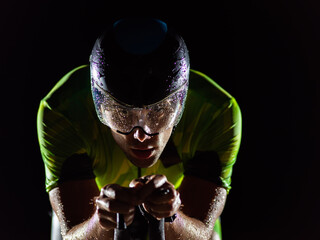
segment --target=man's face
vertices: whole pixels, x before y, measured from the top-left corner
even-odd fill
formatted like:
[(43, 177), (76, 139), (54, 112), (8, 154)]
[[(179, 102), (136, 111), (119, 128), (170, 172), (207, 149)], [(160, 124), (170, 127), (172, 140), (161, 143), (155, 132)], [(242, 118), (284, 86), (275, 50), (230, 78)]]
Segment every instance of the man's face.
[(154, 136), (150, 136), (145, 134), (141, 128), (136, 128), (128, 135), (121, 134), (113, 130), (111, 130), (113, 137), (116, 142), (124, 152), (130, 161), (137, 167), (146, 168), (150, 167), (156, 163), (165, 147), (171, 135), (173, 127), (172, 127)]

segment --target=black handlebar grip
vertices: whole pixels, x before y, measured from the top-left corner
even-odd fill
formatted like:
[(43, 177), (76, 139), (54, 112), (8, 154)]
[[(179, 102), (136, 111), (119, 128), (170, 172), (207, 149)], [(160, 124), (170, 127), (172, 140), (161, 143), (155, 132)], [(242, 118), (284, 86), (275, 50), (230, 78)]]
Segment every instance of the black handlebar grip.
[(117, 213), (117, 228), (114, 229), (114, 240), (129, 240), (130, 238), (129, 231), (128, 233), (127, 227), (124, 220), (123, 215)]
[(164, 218), (163, 218), (159, 220), (155, 219), (150, 221), (149, 224), (148, 230), (149, 232), (149, 239), (152, 240), (165, 240), (164, 222)]
[(141, 213), (146, 219), (148, 222), (148, 226), (149, 240), (165, 240), (164, 219), (165, 218), (163, 218), (159, 220), (155, 218), (151, 215), (145, 211), (142, 205), (140, 205), (138, 206)]

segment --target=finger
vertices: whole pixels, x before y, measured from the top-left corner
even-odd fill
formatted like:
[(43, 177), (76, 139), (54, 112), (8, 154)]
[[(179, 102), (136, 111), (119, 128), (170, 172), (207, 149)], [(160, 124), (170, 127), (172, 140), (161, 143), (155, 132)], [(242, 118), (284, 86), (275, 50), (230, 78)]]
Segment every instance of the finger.
[(105, 186), (101, 191), (102, 195), (107, 197), (109, 198), (116, 199), (119, 201), (130, 204), (131, 205), (136, 205), (134, 206), (141, 204), (141, 201), (138, 199), (137, 194), (137, 190), (134, 188), (126, 188), (116, 184), (112, 184)]
[(109, 212), (101, 208), (98, 208), (97, 212), (98, 214), (99, 219), (105, 219), (103, 220), (108, 221), (112, 223), (116, 223), (116, 213)]
[(103, 218), (99, 218), (99, 224), (104, 228), (108, 230), (113, 229), (117, 227), (117, 224), (109, 221)]
[(152, 202), (145, 202), (143, 206), (144, 206), (148, 209), (149, 209), (153, 212), (162, 213), (166, 213), (170, 215), (172, 215), (178, 211), (181, 205), (181, 201), (179, 196), (170, 201), (162, 204), (156, 204)]
[(148, 205), (143, 204), (144, 207), (146, 211), (154, 217), (158, 219), (169, 217), (173, 215), (174, 213), (171, 214), (171, 211), (159, 212), (156, 211), (147, 206)]
[[(103, 225), (104, 223), (105, 227), (111, 226), (115, 226), (117, 222), (117, 214), (112, 212), (109, 212), (103, 209), (99, 208), (98, 209), (97, 211), (99, 219), (103, 220)], [(127, 226), (131, 224), (133, 222), (134, 216), (134, 211), (133, 213), (127, 214), (122, 214), (124, 218), (124, 220)], [(110, 223), (107, 223), (108, 222)]]
[(148, 181), (156, 176), (157, 175), (145, 175), (147, 176), (143, 176), (139, 178), (134, 179), (130, 182), (129, 187), (134, 187), (138, 185), (142, 186), (146, 184), (148, 182), (150, 182)]
[(141, 179), (135, 179), (131, 181), (129, 185), (130, 188), (140, 189), (145, 185), (142, 181), (138, 181)]
[(156, 190), (151, 194), (147, 197), (147, 201), (152, 202), (156, 204), (160, 204), (173, 200), (176, 196), (177, 198), (178, 193), (175, 189), (173, 185), (167, 182), (161, 186), (162, 187)]
[(132, 214), (127, 215), (129, 214), (125, 215), (124, 216), (124, 221), (125, 221), (127, 226), (128, 226), (133, 222), (135, 214), (134, 213)]
[(150, 195), (157, 189), (161, 187), (161, 186), (167, 182), (167, 180), (166, 176), (162, 175), (152, 175), (141, 189), (139, 189), (139, 195), (140, 199), (144, 199), (143, 200)]
[(133, 213), (135, 210), (135, 206), (124, 203), (114, 199), (98, 198), (96, 201), (98, 207), (104, 210), (109, 212), (116, 213), (126, 214)]
[(165, 204), (155, 204), (150, 202), (146, 202), (145, 204), (144, 202), (144, 206), (147, 206), (145, 207), (149, 209), (147, 210), (152, 210), (153, 212), (166, 213), (173, 211), (174, 207), (172, 203), (173, 202), (169, 202)]
[(98, 204), (97, 206), (97, 210), (96, 210), (98, 217), (99, 224), (104, 228), (108, 230), (112, 229), (116, 227), (116, 214), (108, 212), (106, 210), (99, 208)]

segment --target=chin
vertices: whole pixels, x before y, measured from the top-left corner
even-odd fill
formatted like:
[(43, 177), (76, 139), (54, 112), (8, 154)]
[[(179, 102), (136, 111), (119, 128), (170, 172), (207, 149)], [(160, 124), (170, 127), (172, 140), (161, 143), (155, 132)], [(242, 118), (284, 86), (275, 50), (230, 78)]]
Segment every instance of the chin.
[(148, 168), (153, 166), (158, 160), (158, 159), (151, 158), (149, 159), (142, 159), (130, 158), (129, 160), (136, 166), (142, 168)]
[(147, 168), (151, 167), (155, 164), (156, 164), (161, 154), (157, 153), (156, 153), (151, 156), (151, 157), (144, 159), (138, 158), (134, 156), (128, 156), (128, 158), (132, 163), (133, 164), (138, 167), (143, 168)]
[(140, 151), (142, 152), (136, 151), (134, 151), (138, 149), (128, 148), (127, 148), (123, 145), (119, 145), (122, 150), (130, 162), (137, 167), (142, 168), (147, 168), (151, 167), (155, 164), (156, 164), (161, 155), (161, 154), (163, 150), (162, 148), (154, 148), (152, 152), (149, 153), (142, 150)]

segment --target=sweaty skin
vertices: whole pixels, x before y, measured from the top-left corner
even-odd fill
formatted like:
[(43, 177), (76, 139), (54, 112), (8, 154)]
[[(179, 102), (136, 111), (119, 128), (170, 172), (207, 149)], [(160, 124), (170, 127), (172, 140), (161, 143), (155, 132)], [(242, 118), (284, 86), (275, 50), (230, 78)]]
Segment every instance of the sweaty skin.
[(131, 162), (138, 167), (142, 168), (146, 168), (150, 167), (156, 163), (164, 149), (171, 135), (172, 131), (172, 127), (154, 136), (150, 136), (144, 133), (142, 129), (136, 128), (128, 135), (120, 134), (113, 130), (112, 131), (113, 138), (123, 151)]
[[(218, 235), (214, 232), (213, 227), (216, 220), (222, 212), (226, 199), (226, 190), (213, 183), (186, 175), (178, 191), (173, 186), (164, 175), (152, 175), (133, 180), (128, 188), (115, 184), (109, 184), (102, 188), (100, 193), (93, 179), (89, 180), (81, 180), (64, 182), (49, 192), (51, 204), (59, 219), (62, 229), (62, 234), (66, 240), (71, 239), (113, 239), (113, 230), (116, 225), (116, 213), (122, 213), (127, 225), (132, 224), (135, 206), (142, 204), (147, 212), (157, 218), (169, 217), (177, 212), (177, 217), (174, 222), (165, 224), (166, 240), (177, 239), (210, 239), (219, 240)], [(122, 135), (113, 131), (113, 136), (131, 161), (138, 166), (151, 166), (157, 161), (171, 134), (172, 129), (151, 137), (143, 133), (143, 131), (138, 128), (129, 135)], [(153, 148), (151, 156), (135, 154), (132, 150), (136, 148), (143, 152)], [(169, 194), (159, 195), (161, 189), (169, 189)]]
[[(92, 202), (99, 193), (94, 180), (86, 180), (65, 182), (58, 187), (49, 192), (50, 200), (54, 210), (58, 216), (62, 229), (62, 233), (65, 239), (113, 239), (113, 230), (116, 225), (115, 212), (121, 212), (126, 216), (125, 220), (128, 225), (131, 223), (134, 216), (133, 206), (139, 205), (144, 201), (144, 206), (147, 211), (156, 217), (166, 217), (171, 215), (176, 212), (177, 216), (174, 222), (165, 224), (165, 232), (167, 240), (185, 239), (192, 239), (196, 240), (209, 239), (219, 240), (218, 235), (213, 231), (213, 227), (216, 220), (220, 215), (223, 209), (226, 199), (226, 190), (210, 182), (195, 178), (190, 176), (186, 176), (178, 192), (172, 192), (169, 202), (165, 199), (161, 205), (155, 202), (150, 204), (151, 195), (149, 200), (146, 195), (146, 200), (139, 199), (143, 191), (139, 192), (139, 190), (146, 186), (141, 186), (134, 190), (130, 188), (121, 187), (115, 184), (109, 185), (102, 189), (95, 206)], [(152, 189), (157, 186), (163, 186), (159, 182), (170, 185), (162, 175), (153, 176), (156, 181), (148, 185)], [(195, 200), (193, 194), (198, 196)], [(83, 211), (78, 211), (79, 207)], [(182, 207), (177, 210), (178, 206)], [(176, 199), (180, 199), (181, 203)]]

